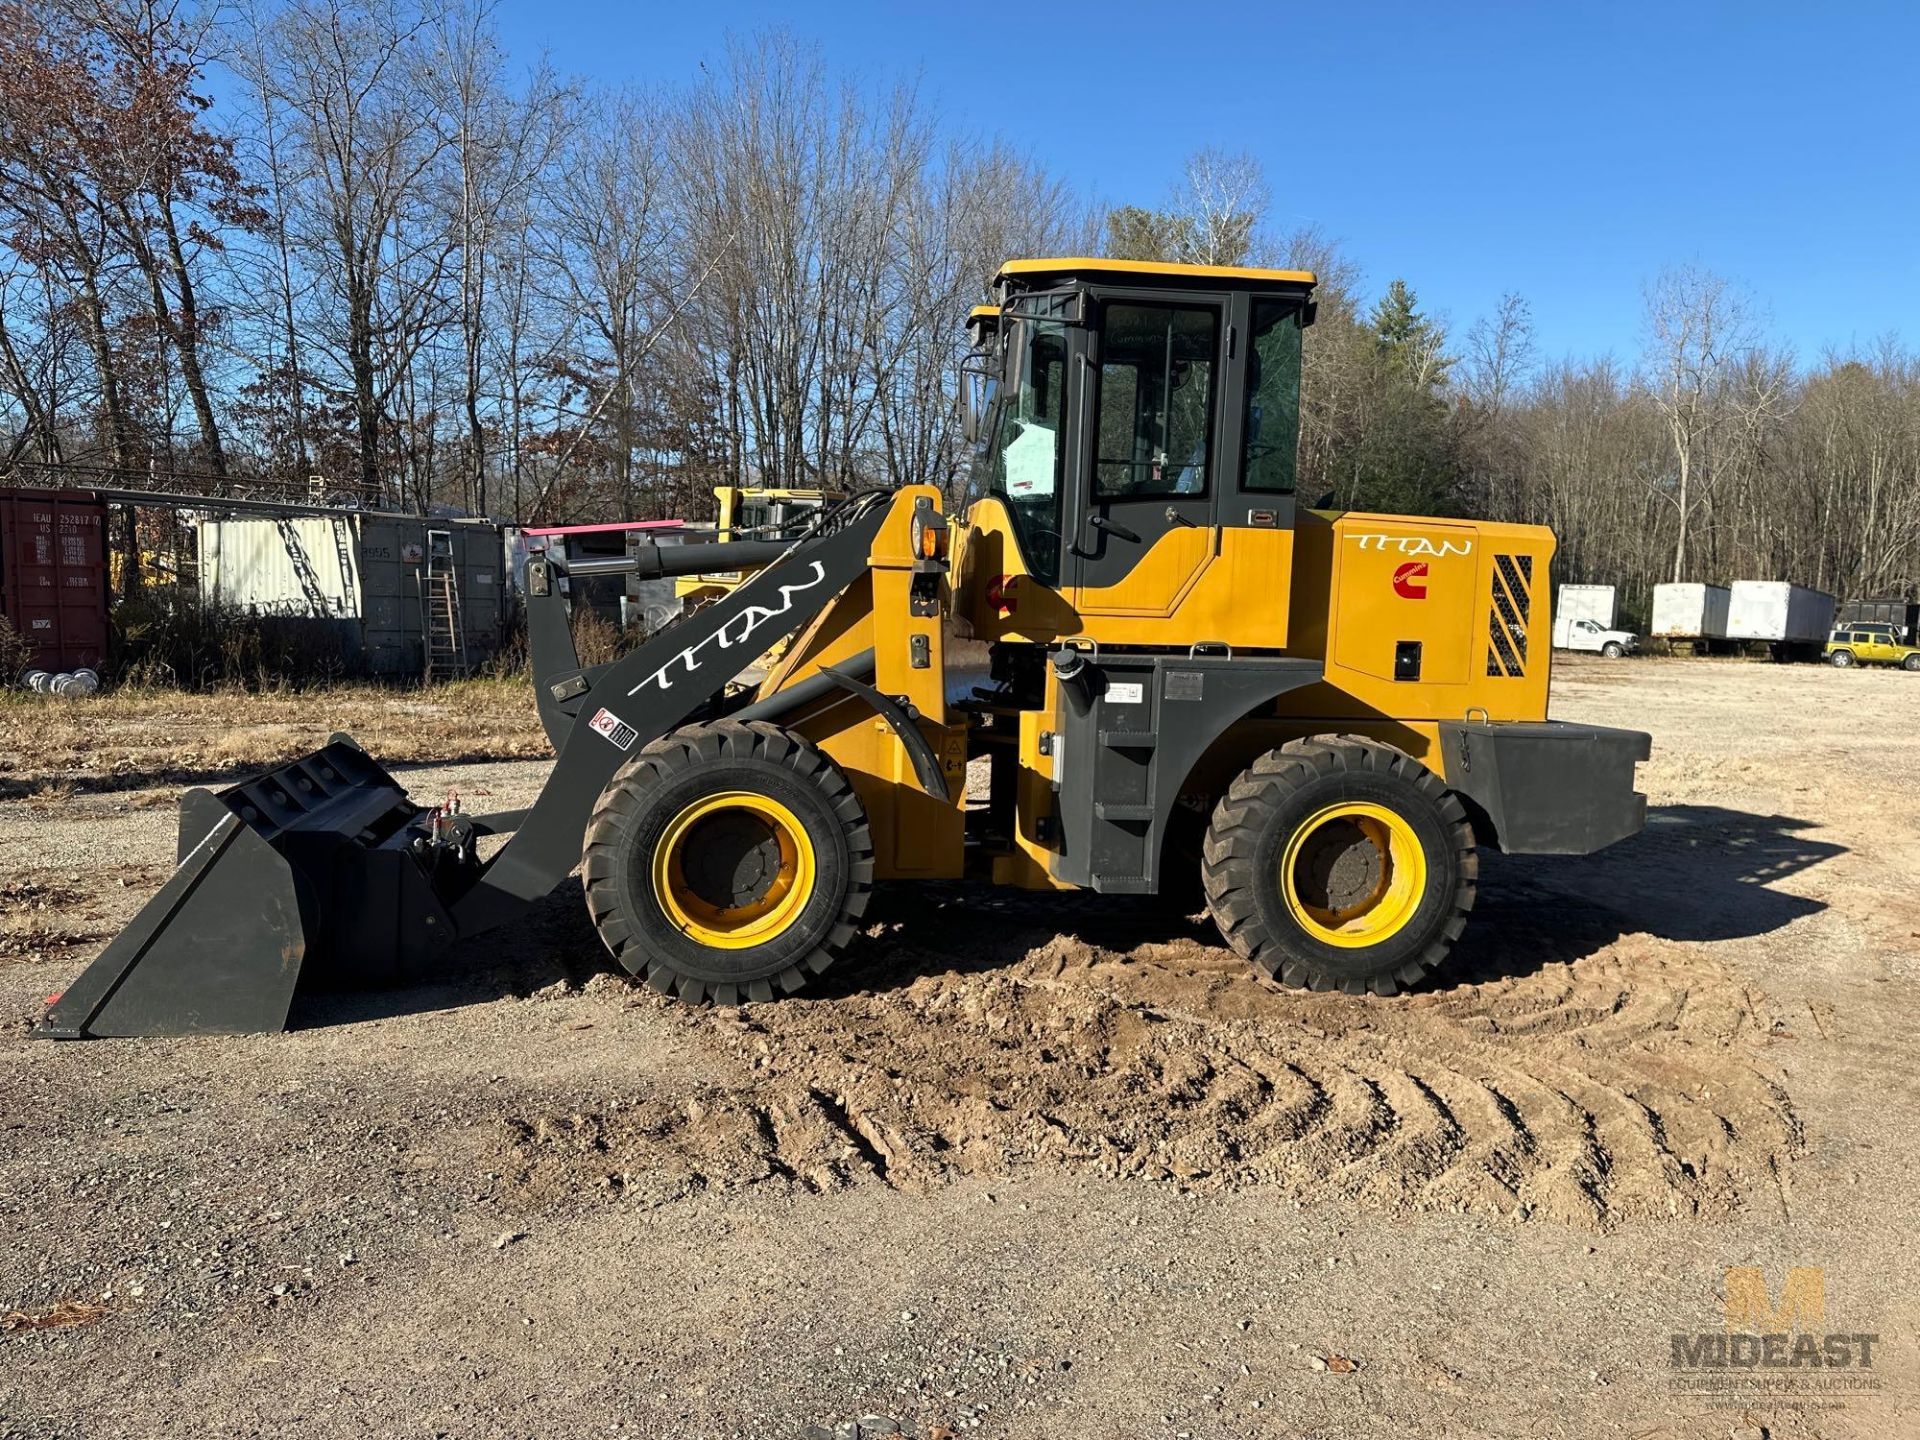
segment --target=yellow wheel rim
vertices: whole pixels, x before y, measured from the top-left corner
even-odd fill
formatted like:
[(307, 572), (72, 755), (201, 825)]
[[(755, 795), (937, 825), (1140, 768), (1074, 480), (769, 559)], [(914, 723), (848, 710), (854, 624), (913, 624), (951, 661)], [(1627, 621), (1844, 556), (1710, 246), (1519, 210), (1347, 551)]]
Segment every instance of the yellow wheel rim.
[(765, 943), (787, 930), (799, 918), (813, 892), (816, 873), (815, 850), (799, 818), (783, 804), (757, 791), (725, 791), (702, 797), (679, 812), (665, 829), (651, 859), (651, 880), (655, 897), (667, 919), (695, 943), (721, 949), (743, 949)]
[(1378, 944), (1403, 930), (1418, 912), (1429, 881), (1425, 854), (1409, 822), (1387, 807), (1369, 802), (1340, 802), (1317, 811), (1296, 830), (1285, 848), (1279, 874), (1281, 894), (1291, 916), (1315, 939), (1340, 948), (1361, 948)]

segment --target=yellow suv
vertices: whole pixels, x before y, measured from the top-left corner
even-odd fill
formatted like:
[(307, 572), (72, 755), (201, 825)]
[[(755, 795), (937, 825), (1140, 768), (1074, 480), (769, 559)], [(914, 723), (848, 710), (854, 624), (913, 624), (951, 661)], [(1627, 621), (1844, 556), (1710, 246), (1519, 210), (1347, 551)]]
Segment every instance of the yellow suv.
[(1830, 664), (1843, 669), (1861, 663), (1875, 663), (1897, 665), (1906, 671), (1920, 671), (1920, 646), (1901, 643), (1891, 626), (1852, 626), (1836, 630), (1825, 647), (1825, 655)]

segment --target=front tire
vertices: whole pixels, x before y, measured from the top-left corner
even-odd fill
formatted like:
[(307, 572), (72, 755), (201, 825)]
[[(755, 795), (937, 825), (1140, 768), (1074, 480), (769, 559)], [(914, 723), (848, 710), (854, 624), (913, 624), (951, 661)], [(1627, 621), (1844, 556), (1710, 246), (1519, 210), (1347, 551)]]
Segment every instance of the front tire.
[(1605, 658), (1612, 659), (1622, 658), (1625, 653), (1624, 647), (1618, 642), (1607, 642), (1602, 648), (1602, 654)]
[(1908, 655), (1902, 660), (1901, 667), (1904, 671), (1914, 672), (1920, 672), (1920, 655)]
[(1444, 959), (1474, 902), (1478, 863), (1466, 810), (1434, 774), (1401, 751), (1361, 738), (1296, 740), (1255, 760), (1234, 782), (1215, 809), (1205, 845), (1202, 871), (1210, 911), (1226, 942), (1274, 978), (1294, 987), (1387, 995), (1419, 981)]
[(604, 943), (623, 967), (655, 989), (692, 1003), (733, 1004), (793, 993), (830, 966), (852, 939), (869, 900), (874, 867), (871, 836), (864, 808), (842, 772), (812, 744), (765, 722), (721, 722), (684, 727), (647, 747), (618, 770), (603, 793), (587, 830), (582, 873), (589, 910)]

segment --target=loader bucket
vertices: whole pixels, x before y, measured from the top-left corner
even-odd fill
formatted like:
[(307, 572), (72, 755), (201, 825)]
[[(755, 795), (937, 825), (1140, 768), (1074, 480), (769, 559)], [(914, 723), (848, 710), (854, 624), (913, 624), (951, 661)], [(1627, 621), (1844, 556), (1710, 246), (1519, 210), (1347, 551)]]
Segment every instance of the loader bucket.
[[(389, 978), (442, 943), (432, 931), (443, 915), (420, 866), (405, 848), (407, 825), (418, 811), (386, 772), (343, 736), (321, 750), (224, 791), (192, 790), (182, 799), (178, 866), (163, 887), (46, 1013), (38, 1033), (53, 1038), (259, 1032), (285, 1029), (296, 990), (315, 981)], [(413, 920), (416, 944), (394, 930)]]

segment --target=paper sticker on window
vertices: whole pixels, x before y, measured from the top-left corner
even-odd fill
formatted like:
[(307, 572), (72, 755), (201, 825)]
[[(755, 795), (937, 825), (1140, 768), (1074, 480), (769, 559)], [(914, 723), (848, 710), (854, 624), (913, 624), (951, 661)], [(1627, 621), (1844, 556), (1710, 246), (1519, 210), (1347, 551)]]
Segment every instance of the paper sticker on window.
[(1055, 461), (1057, 438), (1054, 430), (1036, 422), (1021, 421), (1021, 433), (1006, 446), (1004, 457), (1006, 494), (1015, 499), (1042, 498), (1051, 496), (1055, 489)]
[(637, 731), (602, 706), (589, 721), (589, 728), (603, 737), (621, 751), (629, 750), (637, 738)]

